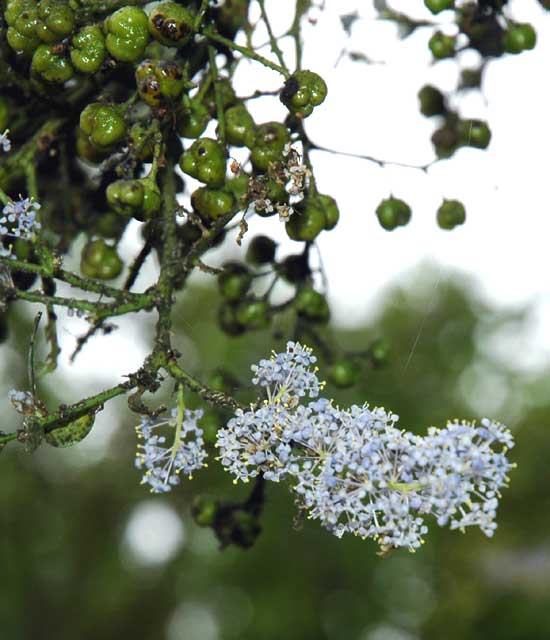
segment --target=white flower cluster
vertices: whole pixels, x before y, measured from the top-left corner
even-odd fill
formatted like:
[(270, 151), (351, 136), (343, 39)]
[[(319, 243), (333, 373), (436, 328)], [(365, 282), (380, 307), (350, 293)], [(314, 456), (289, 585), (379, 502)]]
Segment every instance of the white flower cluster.
[[(33, 237), (35, 230), (39, 230), (41, 226), (37, 219), (37, 213), (40, 208), (40, 204), (28, 198), (23, 198), (17, 201), (9, 201), (3, 208), (0, 217), (0, 239), (1, 237), (29, 240)], [(11, 257), (11, 247), (6, 248), (0, 245), (0, 256), (5, 257)]]
[(5, 154), (11, 150), (11, 142), (8, 136), (9, 132), (9, 130), (5, 130), (4, 132), (0, 134), (0, 146), (2, 149)]
[(180, 483), (179, 473), (191, 476), (194, 471), (206, 466), (204, 462), (207, 454), (204, 448), (203, 432), (196, 424), (203, 414), (202, 410), (185, 410), (180, 413), (176, 407), (171, 413), (171, 417), (143, 417), (140, 425), (136, 427), (138, 438), (144, 441), (138, 445), (135, 463), (136, 468), (144, 471), (142, 482), (150, 485), (152, 493), (165, 493), (171, 491), (172, 487)]
[(490, 537), (493, 533), (500, 489), (507, 485), (507, 474), (512, 466), (506, 456), (507, 449), (514, 445), (511, 433), (502, 425), (484, 418), (479, 426), (464, 421), (451, 423), (444, 429), (430, 428), (426, 436), (419, 436), (395, 427), (399, 417), (380, 408), (371, 409), (366, 405), (342, 409), (335, 407), (328, 399), (318, 397), (322, 386), (311, 367), (315, 361), (310, 349), (289, 341), (286, 353), (280, 353), (253, 366), (253, 383), (265, 389), (267, 399), (259, 409), (238, 412), (218, 434), (217, 444), (222, 465), (238, 479), (245, 482), (259, 474), (272, 481), (289, 480), (300, 502), (309, 514), (337, 536), (349, 533), (377, 540), (383, 549), (403, 547), (413, 550), (421, 545), (426, 532), (425, 517), (431, 513), (441, 527), (450, 523), (451, 529), (475, 525)]

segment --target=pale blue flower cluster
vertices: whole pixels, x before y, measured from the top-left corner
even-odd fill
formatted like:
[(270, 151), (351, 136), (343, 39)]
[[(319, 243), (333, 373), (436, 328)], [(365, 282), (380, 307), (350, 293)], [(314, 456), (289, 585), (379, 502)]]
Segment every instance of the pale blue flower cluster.
[(0, 134), (0, 148), (1, 146), (3, 152), (6, 153), (10, 151), (11, 149), (11, 142), (8, 136), (9, 132), (9, 130), (5, 130), (4, 132)]
[(151, 491), (157, 493), (165, 493), (171, 491), (172, 487), (180, 483), (180, 472), (190, 476), (193, 472), (205, 466), (205, 460), (207, 454), (204, 448), (203, 431), (199, 428), (197, 423), (203, 415), (202, 410), (185, 410), (179, 415), (176, 407), (171, 413), (171, 417), (143, 417), (140, 424), (136, 429), (139, 439), (144, 441), (138, 445), (135, 462), (137, 468), (144, 471), (142, 482), (150, 485)]
[[(37, 219), (37, 213), (40, 208), (40, 204), (28, 198), (23, 198), (17, 201), (9, 201), (3, 208), (0, 217), (0, 237), (29, 240), (33, 237), (36, 230), (40, 229), (41, 225)], [(11, 248), (0, 246), (0, 256), (5, 257), (11, 256)]]
[(442, 429), (431, 427), (424, 437), (396, 428), (398, 417), (380, 408), (371, 409), (366, 405), (340, 409), (324, 398), (317, 397), (322, 387), (311, 367), (315, 360), (308, 348), (289, 342), (286, 353), (278, 354), (253, 366), (253, 383), (265, 389), (267, 399), (259, 409), (238, 412), (218, 434), (217, 444), (222, 465), (238, 479), (245, 482), (259, 474), (272, 481), (288, 480), (304, 509), (338, 537), (348, 533), (377, 540), (383, 549), (403, 547), (413, 550), (420, 546), (427, 531), (425, 517), (432, 514), (440, 526), (449, 524), (452, 529), (478, 525), (487, 536), (493, 535), (500, 489), (506, 486), (511, 465), (505, 454), (514, 444), (511, 433), (502, 425), (484, 418), (478, 426), (461, 420)]

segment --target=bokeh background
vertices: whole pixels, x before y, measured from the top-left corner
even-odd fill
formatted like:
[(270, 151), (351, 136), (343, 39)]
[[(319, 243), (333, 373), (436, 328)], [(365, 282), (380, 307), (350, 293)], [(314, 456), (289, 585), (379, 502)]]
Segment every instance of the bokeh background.
[[(125, 638), (149, 640), (440, 640), (547, 640), (550, 636), (550, 354), (547, 196), (546, 165), (548, 96), (543, 73), (548, 56), (550, 25), (536, 1), (511, 2), (516, 19), (533, 22), (540, 37), (536, 50), (513, 59), (496, 60), (487, 70), (484, 96), (462, 95), (457, 106), (466, 116), (487, 118), (493, 130), (493, 143), (487, 153), (465, 149), (424, 173), (315, 154), (321, 190), (338, 197), (342, 214), (340, 226), (320, 241), (334, 319), (323, 335), (329, 344), (358, 352), (380, 337), (392, 345), (387, 365), (364, 369), (359, 385), (345, 392), (328, 386), (326, 391), (341, 404), (367, 402), (394, 410), (403, 426), (419, 433), (450, 418), (495, 417), (512, 427), (518, 444), (510, 454), (518, 464), (499, 510), (499, 527), (493, 540), (474, 530), (463, 534), (431, 527), (425, 546), (414, 555), (402, 550), (385, 559), (377, 556), (374, 542), (335, 538), (311, 521), (296, 525), (294, 501), (284, 485), (268, 485), (262, 533), (251, 550), (230, 547), (220, 552), (213, 532), (196, 527), (189, 514), (194, 495), (205, 493), (227, 499), (244, 499), (249, 488), (234, 485), (211, 456), (209, 467), (165, 497), (149, 495), (133, 466), (136, 443), (133, 417), (122, 398), (109, 404), (98, 417), (93, 432), (80, 444), (64, 451), (42, 446), (30, 457), (19, 446), (9, 446), (0, 455), (0, 638), (8, 640), (107, 640)], [(417, 114), (416, 91), (427, 81), (452, 89), (458, 76), (456, 63), (431, 66), (424, 32), (400, 42), (393, 26), (375, 22), (370, 2), (329, 1), (305, 28), (306, 65), (326, 76), (331, 93), (326, 106), (307, 123), (313, 139), (327, 146), (415, 164), (431, 161), (431, 123)], [(284, 316), (269, 331), (227, 339), (216, 326), (216, 283), (202, 274), (180, 298), (174, 312), (174, 341), (188, 369), (205, 379), (222, 362), (248, 390), (250, 364), (283, 345), (292, 328), (293, 316)], [(71, 367), (67, 357), (86, 324), (79, 318), (63, 317), (61, 336), (65, 358), (57, 373), (40, 382), (40, 396), (50, 407), (97, 392), (139, 366), (149, 347), (155, 320), (146, 315), (122, 321), (114, 334), (94, 340)], [(26, 356), (34, 309), (16, 304), (7, 318), (11, 341), (0, 347), (2, 431), (18, 428), (18, 417), (6, 401), (8, 388), (27, 389)], [(378, 227), (373, 209), (389, 190), (411, 202), (414, 217), (409, 227), (390, 234)], [(465, 227), (449, 234), (436, 228), (435, 211), (443, 195), (464, 200), (469, 216)], [(251, 88), (277, 86), (278, 79), (243, 65), (238, 77), (243, 95)], [(272, 219), (251, 221), (251, 232), (273, 233), (280, 239), (279, 257), (297, 250)], [(293, 2), (267, 2), (278, 33), (284, 32)], [(341, 50), (361, 50), (384, 64), (352, 64)], [(136, 253), (140, 227), (136, 222), (122, 243), (128, 258)], [(280, 105), (268, 99), (255, 113), (257, 120), (281, 116)], [(207, 258), (212, 265), (241, 254), (232, 243)], [(338, 16), (357, 10), (361, 16), (347, 38)], [(421, 0), (392, 3), (397, 8), (414, 7), (415, 15), (426, 17)], [(151, 260), (137, 286), (144, 287), (154, 279), (157, 265)], [(148, 403), (170, 402), (170, 387)], [(190, 395), (189, 406), (201, 406)]]

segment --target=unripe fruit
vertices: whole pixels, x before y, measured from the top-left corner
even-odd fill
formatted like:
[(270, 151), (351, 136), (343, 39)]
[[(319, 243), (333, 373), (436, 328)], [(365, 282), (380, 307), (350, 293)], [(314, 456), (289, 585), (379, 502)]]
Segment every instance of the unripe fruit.
[(486, 122), (480, 120), (473, 119), (469, 120), (460, 121), (459, 126), (459, 130), (460, 142), (464, 145), (482, 149), (488, 148), (491, 138), (491, 132)]
[(325, 296), (310, 287), (303, 287), (298, 293), (295, 299), (294, 304), (298, 314), (307, 319), (313, 323), (325, 324), (330, 319), (330, 311)]
[(157, 107), (167, 102), (173, 101), (179, 97), (185, 87), (185, 82), (181, 68), (177, 63), (170, 61), (161, 61), (145, 60), (137, 67), (135, 76), (139, 94), (142, 100), (152, 107)]
[(225, 180), (226, 168), (226, 149), (218, 141), (208, 138), (198, 138), (191, 146), (181, 157), (179, 163), (183, 172), (210, 186), (222, 186)]
[(150, 15), (148, 23), (148, 28), (151, 35), (157, 40), (166, 46), (181, 47), (189, 43), (193, 36), (194, 22), (194, 16), (189, 10), (174, 2), (162, 2), (155, 7)]
[(223, 303), (219, 309), (218, 316), (218, 322), (221, 330), (229, 336), (237, 336), (244, 333), (246, 329), (236, 318), (236, 310), (235, 306), (229, 303)]
[(269, 315), (269, 304), (266, 300), (252, 299), (242, 301), (237, 307), (235, 315), (236, 321), (249, 330), (257, 330), (265, 328), (269, 325), (270, 320)]
[(518, 54), (525, 50), (532, 50), (536, 44), (536, 33), (532, 26), (526, 22), (522, 24), (511, 24), (504, 36), (504, 48), (509, 53)]
[(108, 16), (103, 24), (106, 35), (106, 48), (115, 59), (124, 62), (136, 62), (142, 58), (150, 38), (148, 30), (148, 21), (147, 16), (141, 8), (133, 6), (125, 6)]
[(405, 226), (410, 221), (411, 215), (411, 210), (408, 204), (402, 200), (392, 197), (384, 200), (377, 206), (376, 213), (380, 224), (385, 230), (389, 231), (393, 230), (399, 226)]
[(107, 150), (112, 146), (122, 141), (126, 134), (126, 125), (120, 108), (115, 105), (99, 103), (89, 103), (82, 112), (80, 118), (80, 126), (83, 132), (89, 136), (90, 142), (101, 150)]
[(369, 352), (371, 362), (374, 367), (380, 367), (386, 364), (388, 360), (390, 353), (391, 349), (391, 345), (384, 339), (378, 339), (373, 342), (370, 347)]
[(177, 118), (177, 130), (180, 135), (187, 138), (197, 138), (202, 135), (210, 119), (210, 115), (206, 106), (196, 99), (191, 99), (188, 108), (181, 113)]
[(428, 44), (433, 56), (437, 59), (449, 58), (454, 56), (455, 52), (456, 39), (452, 36), (446, 35), (439, 31), (437, 31), (430, 39)]
[(82, 273), (87, 277), (105, 280), (116, 278), (122, 271), (123, 264), (115, 248), (105, 243), (104, 239), (97, 239), (89, 242), (82, 250), (80, 268)]
[(445, 99), (444, 95), (436, 88), (430, 85), (425, 85), (420, 90), (418, 94), (420, 105), (420, 110), (423, 115), (429, 117), (437, 115), (442, 115), (446, 113)]
[(437, 212), (437, 220), (438, 224), (442, 229), (451, 230), (465, 222), (466, 215), (464, 205), (460, 202), (456, 200), (445, 200), (439, 208)]
[(307, 279), (311, 275), (311, 270), (308, 263), (307, 256), (303, 254), (295, 254), (287, 256), (278, 266), (278, 270), (282, 277), (290, 283), (295, 284), (300, 283)]
[(58, 53), (58, 45), (51, 45), (41, 44), (35, 51), (32, 59), (31, 68), (32, 71), (48, 82), (62, 84), (72, 78), (74, 70), (70, 62), (66, 57), (63, 48)]
[(100, 69), (105, 59), (106, 53), (105, 39), (99, 27), (94, 25), (83, 28), (72, 38), (70, 52), (71, 62), (78, 72), (91, 74), (95, 73)]
[(246, 259), (250, 264), (257, 265), (267, 264), (273, 262), (275, 255), (277, 245), (270, 237), (262, 235), (254, 237), (249, 244), (246, 255)]
[(232, 302), (236, 302), (242, 299), (246, 294), (249, 289), (252, 282), (252, 276), (245, 265), (238, 263), (227, 263), (224, 267), (223, 271), (218, 277), (218, 283), (220, 292), (223, 298)]
[(38, 21), (35, 28), (38, 36), (43, 42), (50, 44), (60, 41), (72, 33), (74, 27), (75, 19), (74, 12), (66, 0), (41, 0), (38, 6)]
[(360, 373), (360, 369), (356, 363), (348, 359), (341, 359), (334, 363), (329, 370), (329, 379), (337, 388), (348, 388), (354, 385), (359, 378)]
[(39, 22), (37, 7), (35, 0), (12, 0), (5, 8), (4, 18), (8, 25), (7, 36), (7, 40), (10, 47), (17, 53), (22, 54), (26, 57), (30, 57), (34, 52), (41, 42), (36, 32), (36, 26)]
[(322, 209), (314, 206), (306, 207), (302, 209), (296, 209), (290, 218), (286, 223), (285, 227), (288, 235), (292, 240), (311, 242), (318, 236), (320, 232), (324, 230), (326, 223), (326, 218)]
[(290, 140), (290, 135), (288, 129), (282, 124), (278, 122), (269, 122), (260, 125), (255, 129), (249, 132), (246, 136), (245, 144), (251, 151), (251, 161), (255, 168), (260, 171), (266, 171), (270, 164), (281, 160), (283, 151), (286, 145)]
[(327, 93), (327, 86), (324, 80), (316, 73), (306, 70), (298, 70), (287, 79), (280, 94), (280, 99), (294, 116), (301, 118), (309, 117), (313, 111), (314, 107), (319, 105), (325, 100)]
[(197, 526), (204, 527), (211, 527), (214, 523), (219, 510), (219, 504), (218, 500), (204, 496), (196, 496), (191, 507), (191, 514), (194, 521)]
[(202, 187), (193, 192), (191, 199), (191, 203), (193, 208), (201, 217), (204, 221), (215, 220), (232, 212), (235, 206), (235, 199), (231, 192), (223, 190), (206, 187)]
[(425, 5), (434, 15), (439, 13), (445, 10), (454, 8), (454, 0), (424, 0)]
[(254, 120), (246, 108), (243, 104), (238, 104), (227, 109), (225, 113), (226, 133), (226, 139), (228, 144), (241, 147), (245, 145), (246, 136), (255, 129), (255, 125)]

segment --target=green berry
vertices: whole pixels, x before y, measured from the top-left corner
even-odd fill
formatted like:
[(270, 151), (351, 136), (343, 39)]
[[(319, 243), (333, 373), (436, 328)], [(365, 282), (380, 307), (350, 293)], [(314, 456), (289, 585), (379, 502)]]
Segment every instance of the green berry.
[(329, 370), (329, 379), (337, 388), (348, 388), (354, 385), (358, 381), (360, 373), (360, 369), (356, 363), (348, 359), (341, 359), (334, 363)]
[(438, 158), (447, 158), (453, 155), (460, 145), (459, 132), (455, 122), (448, 122), (433, 133), (431, 140)]
[(142, 100), (152, 107), (157, 107), (167, 102), (173, 101), (177, 99), (185, 88), (185, 82), (181, 68), (177, 63), (170, 61), (161, 61), (145, 60), (137, 67), (135, 76), (139, 94)]
[(237, 322), (249, 330), (258, 330), (268, 327), (270, 322), (269, 313), (269, 304), (266, 300), (250, 299), (240, 303), (236, 309), (235, 317)]
[(127, 180), (121, 179), (109, 184), (106, 190), (106, 195), (107, 201), (114, 211), (124, 216), (130, 217), (142, 210), (144, 199), (144, 189), (142, 183), (138, 180)]
[(234, 337), (243, 334), (247, 329), (236, 319), (236, 309), (234, 305), (230, 303), (224, 303), (219, 307), (218, 318), (218, 322), (221, 330), (228, 335)]
[(41, 0), (38, 6), (38, 20), (35, 27), (38, 37), (44, 42), (50, 44), (60, 41), (72, 33), (75, 22), (75, 15), (67, 0)]
[(445, 10), (454, 8), (454, 0), (424, 0), (425, 5), (433, 14), (437, 14)]
[(5, 20), (8, 25), (7, 36), (7, 40), (10, 47), (17, 53), (22, 54), (26, 57), (30, 57), (34, 52), (41, 42), (36, 32), (36, 26), (39, 20), (38, 15), (38, 9), (35, 0), (11, 0), (6, 6), (4, 16)]
[(50, 45), (42, 44), (36, 49), (32, 59), (31, 70), (43, 79), (52, 83), (61, 84), (69, 80), (74, 75), (74, 70), (71, 64), (65, 55), (63, 50), (58, 53), (58, 45)]
[(216, 7), (213, 11), (215, 17), (215, 21), (218, 31), (223, 35), (233, 40), (238, 30), (244, 28), (248, 22), (248, 15), (250, 0), (225, 0), (222, 6)]
[(224, 265), (224, 270), (218, 277), (218, 283), (220, 292), (223, 298), (232, 302), (236, 302), (242, 299), (248, 291), (252, 282), (252, 276), (245, 265), (238, 263), (231, 262)]
[(286, 223), (285, 227), (288, 235), (292, 239), (298, 241), (312, 242), (324, 229), (326, 224), (326, 218), (324, 212), (321, 208), (312, 205), (308, 206), (307, 203), (303, 207), (297, 208)]
[(295, 299), (294, 304), (298, 314), (313, 323), (326, 324), (330, 317), (330, 310), (327, 302), (325, 296), (310, 287), (303, 287), (298, 293)]
[(117, 106), (112, 104), (94, 103), (90, 103), (82, 112), (80, 118), (80, 127), (84, 133), (88, 135), (91, 143), (100, 150), (107, 150), (112, 146), (122, 141), (126, 135), (126, 126), (121, 109)]
[(196, 496), (191, 507), (191, 514), (194, 521), (199, 527), (211, 527), (214, 525), (220, 506), (218, 500), (204, 496)]
[(201, 136), (210, 120), (210, 115), (208, 109), (203, 103), (196, 99), (191, 99), (188, 105), (178, 116), (176, 125), (179, 135), (188, 138), (197, 138)]
[(253, 238), (250, 243), (247, 250), (246, 257), (247, 262), (255, 266), (272, 263), (274, 259), (277, 245), (270, 237), (263, 235), (258, 235)]
[(525, 50), (532, 50), (536, 44), (536, 33), (532, 25), (526, 23), (518, 24), (511, 24), (504, 36), (504, 47), (507, 52), (513, 54), (518, 54)]
[(80, 127), (77, 127), (75, 135), (76, 151), (77, 155), (82, 159), (87, 161), (93, 164), (97, 164), (104, 160), (108, 154), (108, 151), (99, 149), (91, 143), (89, 136), (84, 133)]
[(194, 209), (201, 217), (205, 221), (213, 220), (226, 215), (233, 211), (235, 206), (235, 199), (232, 193), (224, 190), (202, 187), (193, 192), (191, 199), (191, 203)]
[(82, 28), (72, 39), (70, 51), (71, 61), (76, 70), (82, 73), (92, 74), (97, 72), (101, 67), (105, 59), (106, 53), (105, 40), (103, 34), (99, 28), (95, 25)]
[(194, 16), (189, 10), (174, 2), (162, 2), (155, 7), (150, 15), (148, 23), (148, 28), (151, 35), (158, 41), (166, 46), (181, 47), (189, 43), (193, 36), (194, 30)]
[(376, 339), (371, 345), (369, 349), (369, 354), (371, 362), (374, 367), (380, 367), (386, 364), (390, 355), (391, 347), (390, 343), (384, 339)]
[(489, 145), (491, 138), (491, 132), (486, 122), (480, 120), (472, 119), (459, 122), (459, 130), (460, 142), (464, 145), (481, 149), (486, 149)]
[(270, 122), (259, 125), (256, 129), (249, 132), (246, 136), (245, 144), (251, 150), (251, 159), (252, 163), (257, 170), (264, 171), (268, 169), (270, 164), (275, 163), (281, 160), (284, 148), (290, 140), (290, 135), (288, 129), (282, 124), (278, 122)]
[(445, 97), (438, 89), (430, 85), (425, 85), (420, 90), (418, 94), (420, 105), (420, 110), (423, 115), (429, 117), (437, 115), (444, 115), (446, 112)]
[(437, 31), (430, 39), (428, 45), (435, 59), (441, 59), (454, 57), (456, 41), (455, 37), (446, 35), (439, 31)]
[(116, 60), (123, 62), (136, 62), (142, 58), (150, 38), (148, 28), (148, 19), (144, 11), (138, 7), (132, 6), (125, 6), (111, 14), (104, 22), (104, 28), (106, 35), (105, 43), (108, 51)]
[(325, 100), (327, 93), (327, 86), (324, 80), (316, 73), (306, 70), (299, 70), (290, 76), (286, 81), (280, 94), (280, 99), (294, 116), (301, 118), (309, 117), (313, 111), (314, 107), (319, 105)]
[(154, 144), (152, 136), (148, 130), (148, 129), (138, 122), (131, 126), (129, 133), (129, 136), (132, 152), (135, 156), (141, 160), (149, 160), (152, 158), (154, 150)]
[(105, 280), (116, 278), (122, 271), (123, 264), (115, 248), (105, 243), (104, 239), (97, 239), (89, 242), (82, 250), (80, 268), (82, 273), (87, 277)]
[(243, 199), (246, 199), (248, 192), (248, 188), (250, 180), (250, 176), (244, 173), (228, 180), (225, 185), (225, 190), (231, 192), (234, 196), (236, 201), (240, 204), (242, 203)]
[(208, 138), (198, 138), (191, 146), (181, 157), (179, 164), (183, 172), (210, 186), (220, 186), (225, 182), (226, 168), (226, 149), (218, 141)]
[(376, 214), (380, 224), (385, 230), (389, 231), (393, 230), (399, 226), (403, 226), (407, 225), (411, 217), (411, 210), (408, 204), (402, 200), (392, 197), (381, 201), (376, 210)]
[(226, 139), (229, 144), (240, 147), (244, 146), (247, 135), (253, 131), (255, 127), (254, 120), (246, 108), (242, 103), (231, 107), (225, 111), (226, 135)]
[(302, 253), (300, 254), (293, 254), (286, 257), (278, 266), (278, 270), (282, 277), (290, 283), (295, 284), (303, 282), (310, 276), (311, 272), (306, 255)]
[(127, 222), (124, 218), (114, 212), (110, 211), (103, 214), (94, 222), (93, 229), (95, 233), (103, 238), (114, 239), (118, 239), (122, 234), (126, 226)]
[(442, 229), (451, 230), (465, 222), (466, 216), (464, 204), (456, 200), (445, 200), (439, 208), (437, 212), (437, 220), (438, 224)]

